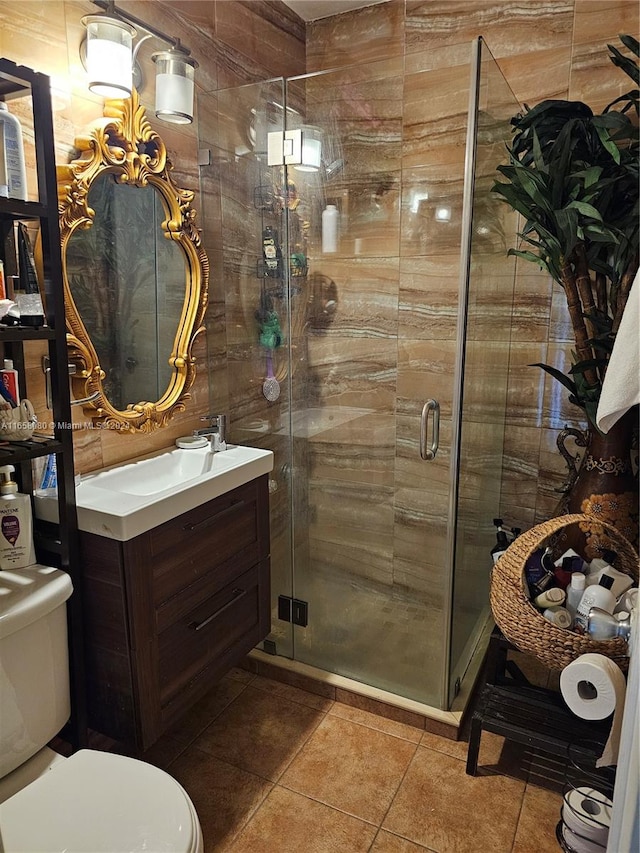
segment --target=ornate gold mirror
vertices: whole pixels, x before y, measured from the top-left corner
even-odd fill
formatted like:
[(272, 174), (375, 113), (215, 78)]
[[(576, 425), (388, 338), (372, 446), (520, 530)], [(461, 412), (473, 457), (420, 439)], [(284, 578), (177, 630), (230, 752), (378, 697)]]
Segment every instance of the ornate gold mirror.
[(169, 173), (172, 168), (163, 141), (150, 125), (134, 89), (131, 98), (106, 102), (104, 113), (75, 144), (81, 155), (66, 166), (58, 166), (58, 187), (64, 287), (70, 360), (78, 366), (73, 380), (77, 396), (94, 398), (85, 406), (94, 421), (110, 428), (148, 432), (166, 424), (176, 411), (183, 410), (195, 377), (194, 339), (202, 332), (208, 293), (209, 263), (195, 226), (194, 193), (176, 186)]

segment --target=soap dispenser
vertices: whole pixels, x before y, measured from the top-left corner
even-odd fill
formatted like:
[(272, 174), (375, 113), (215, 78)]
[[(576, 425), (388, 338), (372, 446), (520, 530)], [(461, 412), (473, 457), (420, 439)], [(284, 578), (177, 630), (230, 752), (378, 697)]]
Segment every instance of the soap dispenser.
[(0, 466), (0, 570), (10, 570), (23, 568), (36, 564), (36, 559), (33, 541), (33, 527), (31, 501), (29, 496), (18, 492), (18, 486), (11, 476), (15, 469), (13, 465)]

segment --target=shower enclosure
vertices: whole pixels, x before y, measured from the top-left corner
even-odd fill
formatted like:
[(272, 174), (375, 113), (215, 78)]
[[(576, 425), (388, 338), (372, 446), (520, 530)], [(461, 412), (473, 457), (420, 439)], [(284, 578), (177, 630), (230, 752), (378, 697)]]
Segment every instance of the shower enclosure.
[[(229, 412), (231, 440), (273, 449), (276, 461), (271, 480), (272, 630), (264, 649), (438, 709), (449, 709), (489, 619), (488, 592), (494, 515), (498, 515), (515, 265), (505, 252), (515, 241), (516, 221), (510, 210), (489, 194), (497, 165), (505, 159), (510, 119), (519, 106), (482, 40), (469, 47), (469, 61), (445, 69), (430, 67), (427, 53), (218, 91), (201, 97), (198, 104), (204, 232), (212, 251), (213, 283), (208, 325), (211, 406)], [(332, 204), (338, 212), (338, 241), (322, 240), (323, 211)]]

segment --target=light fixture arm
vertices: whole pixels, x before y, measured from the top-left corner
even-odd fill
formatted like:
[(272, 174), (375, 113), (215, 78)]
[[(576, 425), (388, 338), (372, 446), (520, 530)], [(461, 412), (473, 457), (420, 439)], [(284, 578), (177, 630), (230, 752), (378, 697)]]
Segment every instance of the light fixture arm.
[[(143, 39), (153, 36), (185, 54), (190, 55), (191, 51), (182, 44), (179, 38), (175, 38), (168, 36), (161, 31), (137, 17), (123, 10), (116, 6), (114, 0), (92, 0), (93, 4), (97, 6), (108, 14), (113, 16), (142, 29), (148, 33)], [(135, 48), (139, 47), (139, 43)]]

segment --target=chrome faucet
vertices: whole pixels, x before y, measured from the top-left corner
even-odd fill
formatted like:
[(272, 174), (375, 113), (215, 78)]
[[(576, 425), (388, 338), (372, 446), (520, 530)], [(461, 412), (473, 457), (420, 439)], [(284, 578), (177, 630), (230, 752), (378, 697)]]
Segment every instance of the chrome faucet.
[(194, 430), (194, 436), (204, 436), (208, 437), (210, 444), (210, 448), (212, 452), (218, 452), (227, 450), (226, 435), (226, 425), (227, 417), (223, 414), (217, 415), (208, 415), (201, 418), (204, 421), (209, 421), (209, 426), (201, 429)]

